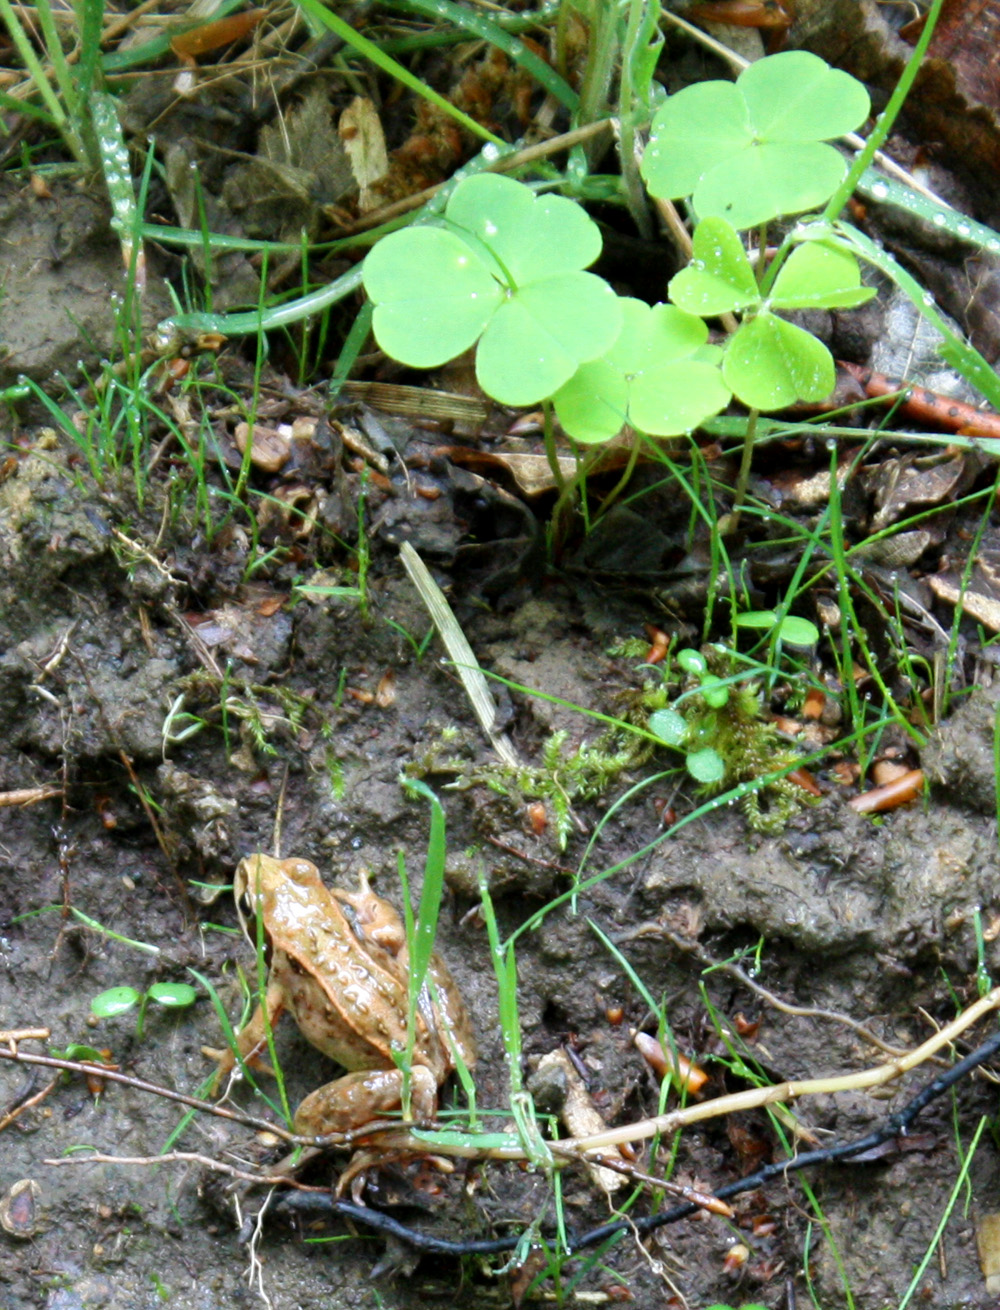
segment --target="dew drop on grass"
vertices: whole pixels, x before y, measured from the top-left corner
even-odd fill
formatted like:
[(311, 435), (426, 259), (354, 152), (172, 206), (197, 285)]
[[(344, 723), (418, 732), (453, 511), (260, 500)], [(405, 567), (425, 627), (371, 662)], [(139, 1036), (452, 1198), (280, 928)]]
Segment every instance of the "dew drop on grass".
[(496, 235), (498, 231), (498, 226), (491, 220), (487, 219), (484, 224), (484, 230), (486, 235), (491, 237)]
[(990, 239), (987, 243), (987, 249), (994, 251), (1000, 250), (1000, 242), (995, 239)]
[(498, 146), (493, 143), (486, 143), (483, 147), (481, 153), (482, 158), (489, 162), (496, 161), (500, 156), (500, 151)]
[(943, 213), (937, 212), (933, 217), (933, 222), (936, 227), (944, 227), (948, 221), (946, 217)]
[(931, 306), (935, 303), (935, 299), (932, 293), (926, 290), (921, 297), (922, 303), (926, 306)]
[(888, 187), (882, 183), (876, 183), (871, 188), (871, 193), (876, 200), (884, 200), (888, 195)]
[(961, 222), (957, 224), (956, 230), (957, 234), (964, 237), (970, 235), (971, 230), (968, 224)]

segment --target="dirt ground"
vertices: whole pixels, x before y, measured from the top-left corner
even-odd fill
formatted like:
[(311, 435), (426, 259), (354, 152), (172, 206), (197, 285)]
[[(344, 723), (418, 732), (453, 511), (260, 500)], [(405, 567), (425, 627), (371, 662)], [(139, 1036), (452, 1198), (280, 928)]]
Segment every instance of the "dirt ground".
[[(631, 1029), (656, 1027), (641, 993), (602, 938), (608, 938), (654, 999), (665, 998), (677, 1045), (710, 1073), (709, 1096), (749, 1087), (718, 1029), (743, 1033), (748, 1054), (771, 1082), (859, 1071), (889, 1058), (857, 1025), (893, 1048), (913, 1048), (977, 997), (977, 912), (984, 931), (984, 973), (1000, 977), (1000, 888), (994, 757), (998, 689), (984, 676), (920, 754), (930, 797), (876, 820), (855, 813), (832, 782), (775, 837), (752, 833), (737, 808), (717, 809), (663, 841), (662, 802), (686, 814), (697, 802), (665, 783), (615, 805), (638, 778), (627, 774), (597, 801), (579, 805), (566, 851), (481, 777), (494, 757), (437, 642), (417, 652), (430, 621), (397, 556), (408, 539), (433, 568), (484, 668), (536, 692), (607, 714), (635, 682), (634, 661), (608, 652), (658, 615), (611, 570), (619, 546), (628, 572), (684, 535), (689, 510), (665, 494), (647, 520), (611, 515), (559, 574), (540, 568), (545, 511), (428, 453), (420, 469), (442, 494), (422, 499), (398, 476), (391, 494), (368, 497), (370, 614), (349, 597), (296, 595), (295, 583), (352, 584), (342, 552), (323, 553), (279, 524), (255, 542), (244, 514), (214, 533), (173, 495), (176, 449), (166, 456), (140, 507), (127, 476), (96, 488), (78, 451), (27, 406), (7, 416), (0, 473), (0, 793), (48, 787), (49, 798), (0, 809), (0, 1031), (46, 1028), (51, 1037), (20, 1045), (27, 1054), (94, 1045), (134, 1079), (199, 1097), (213, 1068), (201, 1048), (224, 1045), (219, 1019), (203, 987), (190, 1010), (149, 1009), (140, 1040), (134, 1014), (93, 1022), (90, 999), (110, 987), (209, 979), (235, 1022), (254, 964), (226, 887), (242, 856), (275, 850), (314, 861), (330, 884), (351, 886), (363, 868), (398, 906), (400, 849), (418, 891), (430, 826), (428, 805), (406, 797), (399, 775), (414, 771), (435, 789), (447, 812), (448, 870), (438, 944), (468, 1005), (478, 1038), (477, 1103), (485, 1128), (509, 1128), (509, 1082), (497, 1012), (497, 986), (476, 890), (485, 873), (505, 936), (567, 890), (586, 850), (585, 876), (614, 872), (517, 938), (518, 996), (526, 1075), (561, 1045), (578, 1057), (598, 1112), (617, 1127), (658, 1113), (662, 1088), (632, 1042)], [(803, 1171), (736, 1197), (734, 1220), (701, 1212), (640, 1242), (630, 1233), (573, 1259), (537, 1293), (508, 1257), (418, 1255), (402, 1241), (272, 1201), (254, 1233), (261, 1194), (231, 1190), (211, 1162), (253, 1168), (281, 1152), (244, 1125), (185, 1109), (154, 1092), (0, 1059), (0, 1310), (213, 1310), (221, 1306), (408, 1307), (627, 1303), (645, 1308), (760, 1303), (772, 1310), (897, 1310), (920, 1269), (910, 1305), (996, 1310), (977, 1256), (976, 1226), (999, 1206), (995, 1085), (978, 1074), (928, 1106), (907, 1137), (876, 1158)], [(25, 374), (54, 393), (116, 348), (108, 291), (121, 277), (104, 207), (83, 189), (56, 180), (50, 205), (0, 177), (0, 236), (9, 255), (0, 302), (0, 388)], [(523, 1234), (536, 1219), (552, 1241), (556, 1202), (545, 1175), (508, 1164), (459, 1162), (452, 1175), (406, 1160), (371, 1173), (363, 1199), (413, 1229), (454, 1241)], [(775, 1124), (760, 1110), (695, 1125), (636, 1162), (691, 1187), (710, 1194), (783, 1155)], [(945, 1065), (933, 1065), (886, 1087), (801, 1100), (795, 1112), (815, 1145), (858, 1138), (880, 1125)], [(523, 758), (534, 763), (554, 729), (575, 745), (599, 732), (591, 720), (552, 701), (498, 689), (507, 732)], [(330, 537), (355, 538), (358, 485), (337, 448), (318, 448), (304, 479), (323, 489), (316, 517)], [(276, 1036), (292, 1106), (335, 1073), (286, 1018)], [(589, 1172), (570, 1169), (561, 1186), (570, 1237), (607, 1222), (611, 1208)], [(163, 253), (151, 259), (146, 325), (168, 313)], [(310, 1182), (328, 1184), (348, 1163), (342, 1151), (311, 1167)], [(648, 1191), (629, 1213), (643, 1217), (673, 1202)], [(265, 1103), (239, 1087), (234, 1102), (267, 1118)], [(958, 1047), (963, 1053), (991, 1031), (988, 1019)], [(255, 507), (277, 500), (270, 485), (255, 487)], [(93, 1151), (145, 1163), (92, 1163)], [(154, 1162), (164, 1149), (199, 1158)], [(247, 301), (235, 273), (233, 303)]]
[[(315, 860), (329, 880), (347, 886), (363, 866), (377, 873), (379, 890), (397, 901), (396, 852), (403, 848), (418, 882), (427, 840), (428, 807), (405, 798), (398, 775), (445, 741), (467, 769), (490, 758), (456, 682), (433, 647), (419, 660), (400, 630), (423, 635), (428, 621), (390, 546), (376, 545), (369, 623), (351, 600), (288, 600), (289, 566), (239, 582), (245, 541), (205, 548), (181, 531), (140, 547), (148, 513), (127, 543), (111, 533), (109, 500), (81, 484), (58, 444), (44, 438), (0, 489), (4, 649), (0, 664), (0, 790), (66, 783), (65, 797), (2, 811), (0, 1028), (48, 1027), (52, 1038), (25, 1051), (93, 1043), (138, 1078), (195, 1095), (209, 1071), (201, 1046), (221, 1043), (218, 1019), (206, 998), (175, 1014), (151, 1008), (141, 1042), (131, 1015), (91, 1025), (89, 999), (112, 985), (190, 980), (189, 967), (214, 981), (232, 1013), (238, 1012), (234, 964), (252, 972), (253, 954), (237, 935), (230, 896), (203, 905), (186, 881), (225, 882), (242, 854), (272, 850), (280, 812), (280, 851)], [(718, 961), (765, 941), (754, 980), (789, 1003), (852, 1016), (887, 1042), (910, 1048), (975, 995), (974, 910), (988, 927), (1000, 916), (992, 763), (993, 692), (980, 689), (924, 752), (924, 764), (940, 781), (929, 802), (872, 823), (832, 793), (773, 838), (753, 837), (736, 811), (713, 812), (547, 918), (518, 942), (519, 995), (526, 1064), (566, 1042), (581, 1056), (600, 1112), (615, 1125), (656, 1113), (659, 1091), (627, 1033), (648, 1018), (645, 1005), (593, 929), (605, 932), (669, 1013), (681, 1047), (704, 1058), (719, 1092), (745, 1085), (710, 1058), (723, 1052), (707, 1019), (710, 1004), (727, 1023), (760, 1022), (752, 1050), (772, 1080), (858, 1070), (884, 1057), (837, 1018), (782, 1013), (724, 971), (707, 972), (668, 935), (691, 938)], [(513, 1292), (502, 1260), (423, 1258), (339, 1223), (274, 1216), (254, 1246), (240, 1241), (231, 1203), (198, 1163), (129, 1166), (83, 1162), (83, 1149), (144, 1158), (160, 1153), (180, 1121), (182, 1107), (137, 1089), (109, 1084), (98, 1096), (72, 1076), (3, 1131), (0, 1194), (24, 1178), (37, 1182), (36, 1217), (26, 1237), (0, 1239), (0, 1303), (5, 1307), (211, 1307), (269, 1301), (274, 1307), (509, 1303)], [(845, 1280), (859, 1310), (897, 1305), (940, 1222), (979, 1117), (996, 1115), (993, 1086), (972, 1079), (926, 1110), (909, 1145), (872, 1162), (825, 1168), (738, 1198), (734, 1222), (706, 1215), (665, 1228), (643, 1246), (625, 1236), (585, 1272), (579, 1287), (602, 1303), (627, 1287), (636, 1305), (809, 1304), (805, 1270), (823, 1310), (846, 1304)], [(428, 773), (448, 813), (449, 887), (438, 940), (472, 1012), (481, 1050), (476, 1093), (487, 1124), (507, 1105), (494, 979), (483, 927), (468, 915), (479, 869), (486, 869), (505, 933), (562, 891), (587, 838), (577, 833), (564, 856), (510, 802), (481, 786), (449, 791), (450, 775)], [(608, 656), (571, 587), (555, 584), (501, 612), (456, 604), (482, 661), (505, 676), (577, 703), (605, 709), (629, 666)], [(553, 1203), (543, 1178), (510, 1166), (472, 1166), (426, 1191), (403, 1166), (368, 1193), (406, 1222), (455, 1239), (507, 1233)], [(918, 1304), (990, 1307), (976, 1253), (975, 1222), (995, 1206), (996, 1148), (987, 1130), (919, 1286)], [(675, 1177), (709, 1191), (751, 1171), (777, 1148), (762, 1112), (684, 1132)], [(216, 660), (230, 662), (233, 695), (250, 683), (268, 727), (263, 750), (233, 715), (228, 760), (218, 724), (164, 750), (163, 721), (177, 697), (212, 720), (203, 674), (206, 637)], [(930, 1076), (922, 1069), (895, 1092), (850, 1093), (800, 1104), (799, 1116), (824, 1141), (865, 1134)], [(586, 868), (593, 873), (629, 859), (660, 832), (655, 806), (641, 798), (606, 821)], [(244, 1127), (196, 1115), (173, 1146), (224, 1162), (259, 1159), (265, 1150)], [(509, 732), (529, 758), (556, 719), (584, 737), (588, 722), (547, 702), (515, 696)], [(285, 1021), (278, 1041), (292, 1102), (330, 1076), (328, 1065)], [(567, 1224), (577, 1233), (604, 1221), (609, 1209), (590, 1178), (576, 1172), (563, 1184)], [(0, 1065), (3, 1110), (43, 1088), (51, 1072), (9, 1062)], [(342, 690), (374, 691), (388, 669), (396, 672), (392, 704), (363, 703)], [(63, 901), (120, 937), (116, 940), (62, 915)], [(184, 616), (197, 608), (215, 624), (202, 640)], [(298, 723), (288, 722), (292, 691), (312, 705)], [(144, 812), (120, 754), (127, 754), (151, 811)], [(590, 832), (608, 801), (578, 812)], [(735, 1271), (724, 1260), (738, 1244), (749, 1254)], [(993, 941), (986, 943), (987, 968), (1000, 968)], [(818, 1226), (804, 1183), (821, 1209), (825, 1231)], [(153, 835), (153, 814), (174, 869)]]

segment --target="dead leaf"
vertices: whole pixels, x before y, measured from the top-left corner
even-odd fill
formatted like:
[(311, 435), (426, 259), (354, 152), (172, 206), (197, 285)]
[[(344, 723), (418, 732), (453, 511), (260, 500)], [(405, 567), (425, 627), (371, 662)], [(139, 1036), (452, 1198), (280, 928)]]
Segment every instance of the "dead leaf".
[(372, 194), (372, 187), (388, 174), (389, 162), (381, 122), (373, 102), (366, 97), (358, 96), (346, 107), (339, 120), (338, 133), (359, 190), (358, 206), (361, 213), (366, 213), (381, 203), (380, 197)]

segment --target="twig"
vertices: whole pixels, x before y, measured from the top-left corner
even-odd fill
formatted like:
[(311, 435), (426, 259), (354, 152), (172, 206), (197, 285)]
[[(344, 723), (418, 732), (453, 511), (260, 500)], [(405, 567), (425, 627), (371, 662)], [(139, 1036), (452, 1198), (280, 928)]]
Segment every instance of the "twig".
[(773, 993), (758, 983), (733, 962), (717, 960), (697, 942), (657, 926), (656, 930), (681, 951), (693, 955), (708, 968), (726, 973), (778, 1011), (797, 1017), (814, 1018), (836, 1022), (849, 1028), (866, 1041), (893, 1057), (899, 1057), (906, 1054), (905, 1048), (898, 1048), (881, 1039), (864, 1025), (846, 1014), (816, 1007), (800, 1006), (783, 1001)]
[(923, 1063), (990, 1011), (1000, 1008), (1000, 986), (968, 1008), (917, 1048), (884, 1064), (851, 1074), (784, 1082), (716, 1098), (699, 1105), (688, 1106), (662, 1115), (587, 1138), (566, 1139), (560, 1144), (566, 1149), (589, 1151), (625, 1142), (633, 1142), (661, 1134), (670, 1134), (692, 1123), (717, 1116), (789, 1101), (805, 1095), (821, 1095), (884, 1085)]
[(205, 1168), (248, 1183), (275, 1186), (280, 1185), (307, 1192), (327, 1193), (329, 1189), (302, 1184), (288, 1174), (271, 1174), (248, 1171), (196, 1152), (172, 1151), (157, 1155), (125, 1157), (92, 1152), (71, 1157), (47, 1158), (42, 1161), (46, 1165), (56, 1167), (97, 1163), (124, 1166), (151, 1167), (166, 1163), (183, 1163), (196, 1164)]
[(0, 793), (0, 807), (23, 807), (63, 795), (62, 787), (44, 786), (30, 788), (18, 789)]
[(0, 1133), (12, 1123), (25, 1111), (37, 1105), (42, 1101), (53, 1091), (60, 1081), (61, 1074), (56, 1074), (41, 1090), (21, 1101), (4, 1115), (0, 1120)]

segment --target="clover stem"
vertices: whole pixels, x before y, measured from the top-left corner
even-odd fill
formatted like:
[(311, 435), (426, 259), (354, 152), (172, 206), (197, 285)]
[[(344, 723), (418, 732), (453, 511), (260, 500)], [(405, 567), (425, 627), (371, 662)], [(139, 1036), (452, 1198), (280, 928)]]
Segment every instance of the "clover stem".
[(542, 403), (542, 407), (544, 419), (543, 426), (543, 436), (545, 451), (560, 498), (564, 495), (566, 488), (566, 482), (559, 461), (555, 441), (553, 418), (553, 409), (551, 400), (545, 399)]
[(758, 286), (762, 286), (766, 271), (766, 259), (768, 223), (764, 222), (758, 226), (758, 251), (755, 274)]
[(595, 517), (599, 517), (607, 511), (626, 487), (634, 471), (637, 462), (641, 441), (644, 434), (633, 432), (633, 439), (629, 451), (627, 462), (620, 478), (614, 487), (604, 498)]
[(749, 480), (759, 410), (750, 407), (748, 415), (740, 468), (737, 479), (732, 510), (725, 517), (725, 529), (727, 534), (735, 531), (739, 522), (740, 512), (744, 501)]

